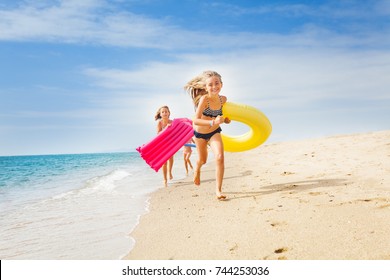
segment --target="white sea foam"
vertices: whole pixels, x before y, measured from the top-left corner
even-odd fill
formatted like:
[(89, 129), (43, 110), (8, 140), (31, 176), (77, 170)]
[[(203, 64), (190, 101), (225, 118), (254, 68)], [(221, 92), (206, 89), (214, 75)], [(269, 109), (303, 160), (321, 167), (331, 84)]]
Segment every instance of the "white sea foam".
[[(46, 162), (46, 165), (36, 169), (36, 176), (26, 175), (29, 168), (24, 169), (13, 175), (20, 182), (24, 177), (29, 176), (29, 184), (21, 185), (8, 185), (4, 197), (0, 197), (0, 202), (4, 209), (0, 214), (0, 259), (117, 259), (127, 254), (134, 244), (129, 234), (138, 223), (141, 215), (145, 213), (145, 205), (150, 193), (156, 190), (161, 180), (161, 175), (154, 172), (134, 153), (120, 155), (71, 155), (63, 156), (26, 158), (30, 166), (35, 166), (34, 161)], [(24, 158), (18, 161), (23, 163)], [(58, 172), (57, 168), (64, 171)]]
[(81, 190), (83, 191), (87, 191), (88, 193), (98, 191), (110, 191), (114, 190), (117, 186), (114, 182), (119, 181), (131, 175), (132, 174), (125, 170), (120, 169), (122, 170), (115, 170), (106, 175), (102, 176), (99, 176), (91, 179), (86, 182), (86, 187)]
[(89, 179), (83, 184), (82, 188), (73, 190), (53, 196), (51, 199), (57, 200), (58, 199), (64, 199), (70, 196), (90, 195), (98, 193), (105, 193), (113, 191), (119, 186), (115, 183), (133, 175), (131, 173), (125, 170), (121, 169), (116, 170), (112, 171), (105, 175), (93, 177), (94, 178)]

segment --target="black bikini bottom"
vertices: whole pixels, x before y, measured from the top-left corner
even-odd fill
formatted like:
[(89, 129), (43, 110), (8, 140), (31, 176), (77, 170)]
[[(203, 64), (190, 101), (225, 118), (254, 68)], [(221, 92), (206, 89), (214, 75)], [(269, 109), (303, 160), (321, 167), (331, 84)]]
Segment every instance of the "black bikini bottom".
[(207, 141), (209, 141), (214, 134), (219, 133), (222, 131), (221, 127), (218, 127), (217, 129), (209, 133), (204, 134), (202, 133), (196, 132), (198, 131), (194, 131), (194, 134), (196, 138), (203, 139)]

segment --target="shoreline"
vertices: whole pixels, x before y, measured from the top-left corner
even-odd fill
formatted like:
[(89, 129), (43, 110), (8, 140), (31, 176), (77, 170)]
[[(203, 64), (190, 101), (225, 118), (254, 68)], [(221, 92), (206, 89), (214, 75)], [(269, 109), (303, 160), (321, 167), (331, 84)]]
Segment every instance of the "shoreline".
[[(135, 240), (135, 245), (124, 259), (178, 259), (187, 260), (192, 259), (213, 260), (217, 259), (266, 260), (280, 259), (297, 260), (319, 259), (323, 260), (390, 259), (390, 242), (388, 242), (390, 218), (390, 131), (380, 131), (361, 134), (341, 135), (300, 141), (265, 144), (253, 150), (242, 153), (225, 153), (225, 174), (223, 191), (228, 197), (228, 201), (217, 201), (214, 192), (215, 186), (214, 165), (211, 161), (212, 153), (209, 154), (209, 164), (202, 169), (201, 186), (197, 187), (192, 182), (192, 175), (171, 185), (166, 188), (162, 188), (151, 194), (149, 212), (141, 216), (138, 224), (129, 236)], [(194, 162), (197, 156), (192, 156)]]
[[(141, 221), (143, 216), (148, 214), (150, 212), (151, 200), (153, 195), (160, 190), (165, 188), (162, 184), (158, 186), (157, 186), (155, 190), (150, 193), (146, 194), (144, 199), (143, 204), (144, 205), (142, 213), (138, 214), (136, 223), (131, 228), (130, 232), (131, 233), (126, 236), (129, 240), (130, 244), (130, 251), (135, 247), (136, 241), (134, 237), (131, 234), (139, 225)], [(177, 155), (175, 157), (176, 167), (174, 164), (174, 172), (178, 178), (172, 178), (174, 179), (168, 182), (169, 187), (175, 186), (175, 185), (180, 183), (182, 180), (186, 178), (185, 172), (183, 171), (184, 169), (178, 172), (177, 161), (182, 162), (182, 156), (181, 151), (178, 151)], [(128, 254), (128, 252), (127, 252), (120, 255), (119, 258), (121, 260), (125, 259), (125, 258)], [(160, 173), (159, 171), (157, 176), (162, 177), (161, 170)], [(164, 180), (161, 178), (161, 182)]]

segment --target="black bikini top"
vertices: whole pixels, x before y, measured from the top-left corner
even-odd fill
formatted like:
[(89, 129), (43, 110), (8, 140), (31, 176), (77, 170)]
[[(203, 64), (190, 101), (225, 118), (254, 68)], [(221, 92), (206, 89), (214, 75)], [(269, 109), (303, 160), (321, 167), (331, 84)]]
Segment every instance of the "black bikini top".
[(223, 115), (222, 108), (222, 99), (220, 95), (219, 97), (221, 104), (221, 108), (216, 110), (211, 109), (210, 106), (209, 99), (207, 98), (207, 106), (202, 113), (205, 116), (210, 117), (214, 117), (221, 116)]

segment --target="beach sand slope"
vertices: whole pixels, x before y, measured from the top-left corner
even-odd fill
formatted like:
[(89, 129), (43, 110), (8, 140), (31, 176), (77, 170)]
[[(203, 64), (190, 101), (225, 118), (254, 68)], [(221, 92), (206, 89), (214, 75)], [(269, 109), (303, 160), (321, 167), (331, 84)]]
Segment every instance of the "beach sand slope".
[(150, 212), (142, 217), (140, 223), (131, 235), (136, 241), (135, 248), (124, 258), (129, 259), (200, 259), (205, 260), (224, 259), (246, 259), (331, 260), (390, 259), (390, 130), (370, 133), (330, 137), (321, 139), (263, 145), (256, 149), (242, 153), (225, 153), (225, 174), (223, 190), (228, 197), (227, 201), (218, 201), (215, 196), (215, 168), (213, 163), (209, 163), (202, 171), (202, 186), (195, 186), (190, 177), (169, 187), (160, 189), (151, 196)]

